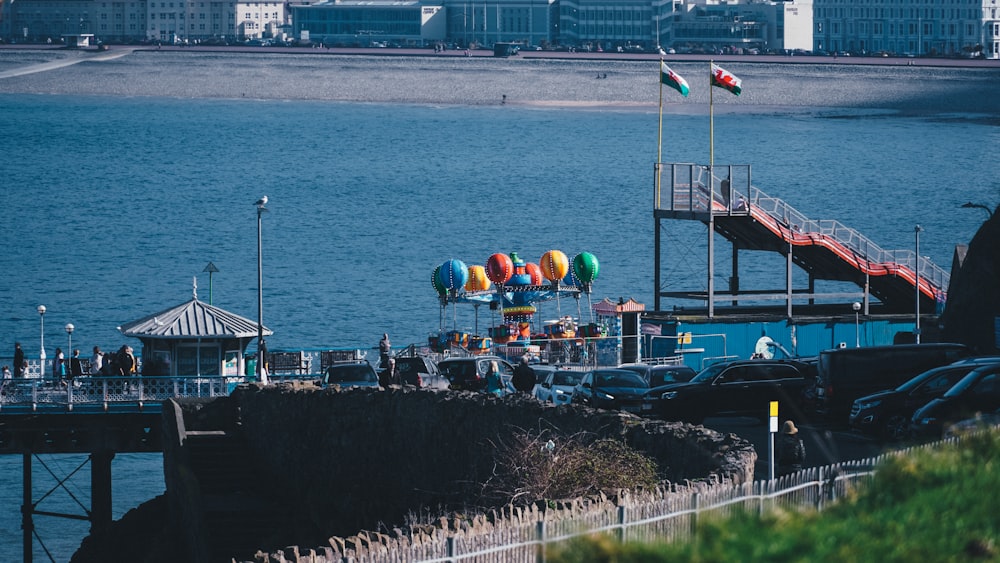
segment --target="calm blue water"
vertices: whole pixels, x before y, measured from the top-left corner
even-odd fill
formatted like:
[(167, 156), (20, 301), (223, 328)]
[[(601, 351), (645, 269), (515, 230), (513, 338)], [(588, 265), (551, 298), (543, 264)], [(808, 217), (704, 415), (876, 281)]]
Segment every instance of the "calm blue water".
[[(208, 261), (221, 270), (211, 278), (214, 305), (256, 319), (256, 214), (252, 203), (265, 193), (271, 198), (264, 221), (264, 324), (274, 331), (270, 348), (372, 347), (386, 330), (396, 344), (421, 343), (440, 326), (440, 309), (429, 279), (435, 266), (450, 258), (481, 265), (491, 253), (515, 251), (534, 262), (548, 249), (594, 253), (602, 264), (592, 299), (627, 297), (652, 305), (652, 174), (657, 148), (656, 72), (634, 63), (345, 59), (334, 57), (151, 56), (148, 52), (101, 64), (88, 63), (44, 73), (0, 80), (3, 195), (0, 356), (10, 356), (16, 339), (31, 357), (38, 355), (40, 326), (36, 305), (46, 304), (45, 341), (48, 354), (69, 344), (63, 325), (74, 323), (73, 347), (116, 348), (126, 341), (114, 327), (187, 301), (197, 276), (199, 298), (209, 301)], [(968, 242), (986, 214), (958, 207), (967, 200), (994, 206), (1000, 201), (993, 154), (1000, 141), (1000, 108), (991, 90), (1000, 73), (993, 70), (729, 65), (744, 81), (744, 96), (715, 93), (715, 163), (752, 164), (755, 185), (817, 219), (836, 219), (861, 231), (886, 249), (913, 248), (913, 225), (922, 224), (921, 252), (948, 269), (955, 244)], [(664, 118), (664, 162), (708, 162), (708, 94), (694, 87), (690, 100), (669, 93)], [(701, 233), (693, 224), (667, 236), (674, 247), (667, 284), (705, 284)], [(163, 491), (159, 457), (115, 460), (131, 475), (155, 475), (146, 488), (114, 497), (128, 508)], [(0, 554), (20, 555), (19, 486), (0, 502)], [(742, 262), (745, 279), (769, 276), (770, 286), (783, 286), (783, 258), (758, 255)], [(20, 458), (0, 457), (0, 476), (19, 483)], [(67, 560), (82, 534), (67, 527), (57, 560)], [(473, 327), (474, 311), (447, 309), (448, 324)], [(673, 65), (692, 84), (700, 65)], [(27, 63), (0, 52), (0, 70)], [(593, 81), (595, 69), (609, 72), (608, 80)], [(489, 311), (482, 310), (479, 327), (489, 326)]]

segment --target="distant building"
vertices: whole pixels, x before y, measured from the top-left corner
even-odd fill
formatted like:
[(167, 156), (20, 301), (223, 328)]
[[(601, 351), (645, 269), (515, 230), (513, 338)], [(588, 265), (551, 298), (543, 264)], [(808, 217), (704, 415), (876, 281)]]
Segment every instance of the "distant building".
[(446, 13), (442, 5), (424, 4), (418, 1), (368, 0), (324, 1), (310, 5), (291, 5), (294, 35), (299, 39), (307, 38), (314, 43), (349, 46), (385, 46), (389, 43), (402, 46), (422, 45), (446, 39)]
[(846, 4), (840, 0), (815, 0), (814, 50), (820, 51), (876, 54), (882, 52), (899, 55), (928, 56), (974, 56), (981, 51), (991, 58), (996, 58), (1000, 52), (1000, 24), (995, 0), (963, 0), (947, 3), (931, 0), (875, 0)]

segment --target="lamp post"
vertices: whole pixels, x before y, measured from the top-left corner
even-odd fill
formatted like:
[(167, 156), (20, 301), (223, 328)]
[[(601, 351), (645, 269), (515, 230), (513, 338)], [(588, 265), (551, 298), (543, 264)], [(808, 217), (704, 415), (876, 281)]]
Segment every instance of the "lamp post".
[(72, 374), (71, 370), (72, 366), (73, 349), (72, 344), (72, 334), (75, 328), (72, 323), (67, 323), (64, 327), (67, 333), (68, 337), (68, 347), (66, 357), (69, 358), (69, 365), (66, 371), (71, 378)]
[(209, 294), (210, 298), (210, 305), (213, 305), (213, 281), (212, 274), (220, 271), (214, 264), (213, 262), (209, 262), (204, 269), (203, 272), (209, 272), (210, 290)]
[(851, 305), (855, 313), (856, 321), (856, 347), (860, 348), (859, 325), (859, 313), (862, 307), (861, 302), (855, 302)]
[(268, 200), (266, 195), (256, 202), (257, 210), (257, 246), (258, 300), (258, 322), (257, 357), (256, 370), (257, 380), (263, 383), (262, 378), (264, 358), (262, 356), (263, 329), (262, 320), (262, 310), (263, 306), (262, 295), (262, 238), (261, 234), (262, 222), (261, 218), (263, 213), (268, 211), (265, 206)]
[(39, 356), (40, 360), (40, 377), (44, 379), (46, 356), (44, 341), (44, 315), (46, 311), (46, 307), (43, 305), (38, 305), (37, 310), (40, 316), (40, 352)]
[(920, 225), (916, 225), (914, 230), (915, 232), (915, 263), (914, 267), (915, 273), (915, 326), (914, 331), (915, 339), (915, 343), (920, 344), (920, 273), (919, 271), (920, 267), (919, 261), (920, 259), (919, 242), (920, 238), (920, 233), (923, 229)]

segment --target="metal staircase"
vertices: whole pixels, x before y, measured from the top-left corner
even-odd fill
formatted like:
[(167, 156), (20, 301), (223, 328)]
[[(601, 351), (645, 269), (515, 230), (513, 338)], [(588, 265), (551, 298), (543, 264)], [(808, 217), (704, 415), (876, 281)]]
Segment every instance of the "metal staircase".
[(714, 230), (740, 249), (772, 251), (791, 256), (791, 260), (815, 279), (853, 282), (879, 300), (887, 312), (913, 312), (916, 305), (916, 288), (919, 287), (921, 309), (930, 313), (945, 300), (949, 279), (948, 273), (925, 257), (919, 257), (915, 250), (885, 250), (854, 229), (834, 220), (812, 220), (779, 198), (772, 197), (752, 185), (749, 165), (706, 166), (693, 164), (664, 164), (659, 168), (654, 210), (657, 220), (664, 218), (697, 220), (714, 226)]

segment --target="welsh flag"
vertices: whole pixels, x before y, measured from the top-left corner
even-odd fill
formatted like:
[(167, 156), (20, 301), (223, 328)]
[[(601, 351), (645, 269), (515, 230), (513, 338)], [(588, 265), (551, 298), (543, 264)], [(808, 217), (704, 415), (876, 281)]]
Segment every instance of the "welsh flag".
[(725, 89), (736, 95), (740, 95), (741, 91), (741, 80), (732, 74), (713, 63), (711, 67), (711, 85)]
[(689, 93), (689, 87), (686, 80), (667, 66), (662, 60), (661, 63), (661, 70), (660, 79), (661, 83), (675, 89), (686, 97)]

